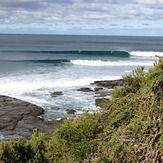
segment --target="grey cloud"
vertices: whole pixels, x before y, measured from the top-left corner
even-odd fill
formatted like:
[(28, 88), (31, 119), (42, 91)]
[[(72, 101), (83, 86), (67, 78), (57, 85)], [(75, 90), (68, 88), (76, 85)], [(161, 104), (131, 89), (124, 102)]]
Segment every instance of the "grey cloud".
[(146, 23), (141, 24), (144, 26), (150, 26), (150, 24)]
[(28, 10), (38, 10), (43, 8), (44, 7), (46, 6), (40, 1), (35, 0), (33, 1), (28, 0), (28, 1), (15, 0), (11, 1), (7, 0), (8, 1), (1, 1), (0, 9), (1, 7), (1, 9), (10, 10), (10, 11), (19, 9)]
[(114, 23), (110, 24), (109, 25), (114, 27), (119, 25), (117, 24), (112, 24)]
[[(9, 10), (9, 11), (21, 9), (21, 10), (30, 11), (32, 10), (34, 12), (37, 10), (41, 12), (44, 14), (43, 12), (52, 14), (58, 12), (62, 17), (62, 14), (68, 17), (69, 15), (73, 14), (77, 16), (81, 17), (83, 12), (84, 14), (86, 11), (88, 15), (89, 14), (97, 12), (97, 15), (101, 14), (101, 16), (104, 12), (108, 14), (111, 14), (118, 18), (121, 14), (125, 14), (127, 19), (128, 13), (129, 12), (125, 9), (130, 5), (134, 5), (138, 8), (136, 9), (143, 7), (144, 1), (138, 0), (129, 1), (125, 0), (98, 0), (49, 0), (45, 1), (41, 0), (2, 0), (1, 2), (1, 6), (0, 8), (4, 10)], [(135, 17), (140, 15), (138, 14), (133, 14)], [(131, 12), (130, 11), (131, 7), (129, 9), (128, 7), (130, 14)], [(157, 10), (157, 4), (155, 7)], [(161, 5), (158, 5), (159, 9)]]
[[(119, 21), (126, 20), (140, 20), (138, 19), (145, 20), (159, 20), (163, 18), (163, 12), (162, 8), (160, 4), (163, 4), (163, 0), (105, 0), (0, 0), (0, 23), (2, 24), (11, 23), (30, 24), (34, 23), (40, 25), (40, 23), (45, 24), (51, 24), (59, 26), (59, 24), (63, 24), (68, 26), (68, 28), (73, 28), (77, 23), (82, 24), (86, 26), (92, 23), (101, 24), (102, 22), (106, 22), (114, 27)], [(153, 3), (158, 2), (160, 3)]]

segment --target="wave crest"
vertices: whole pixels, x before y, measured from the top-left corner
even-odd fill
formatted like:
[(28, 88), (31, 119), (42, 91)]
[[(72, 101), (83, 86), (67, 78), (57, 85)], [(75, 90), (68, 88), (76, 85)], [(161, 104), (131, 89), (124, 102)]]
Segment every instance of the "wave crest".
[(131, 57), (132, 56), (145, 57), (152, 57), (159, 56), (163, 56), (163, 52), (159, 52), (147, 51), (134, 51), (130, 52)]
[(143, 62), (138, 61), (140, 62), (126, 61), (110, 61), (94, 60), (83, 60), (77, 59), (79, 60), (72, 60), (70, 61), (72, 64), (84, 66), (136, 66), (140, 65), (145, 66), (150, 66), (154, 63), (152, 62), (148, 62), (150, 61), (146, 62), (143, 61)]

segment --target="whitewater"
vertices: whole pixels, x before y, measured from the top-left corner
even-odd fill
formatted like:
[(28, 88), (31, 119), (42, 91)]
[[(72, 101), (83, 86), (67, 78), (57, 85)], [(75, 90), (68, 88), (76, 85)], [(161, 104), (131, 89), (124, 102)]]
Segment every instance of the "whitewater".
[[(144, 66), (146, 72), (158, 58), (154, 56), (163, 56), (163, 37), (135, 37), (113, 36), (89, 36), (39, 35), (0, 35), (0, 95), (6, 95), (33, 103), (44, 108), (45, 112), (45, 118), (50, 119), (56, 119), (71, 116), (66, 113), (66, 109), (74, 109), (78, 112), (73, 116), (81, 115), (85, 110), (91, 113), (100, 109), (95, 106), (95, 93), (93, 92), (84, 93), (76, 90), (82, 87), (88, 87), (94, 89), (95, 85), (91, 85), (94, 81), (101, 80), (113, 80), (122, 78), (122, 76), (131, 72), (138, 66)], [(57, 97), (51, 97), (51, 93), (56, 91), (62, 91), (64, 95)]]

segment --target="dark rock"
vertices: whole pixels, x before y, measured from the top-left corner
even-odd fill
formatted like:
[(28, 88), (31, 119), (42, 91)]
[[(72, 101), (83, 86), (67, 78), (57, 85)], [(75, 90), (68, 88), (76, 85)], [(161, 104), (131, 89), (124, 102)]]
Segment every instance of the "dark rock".
[(96, 92), (104, 89), (101, 87), (97, 87), (95, 88), (94, 89), (95, 93)]
[(57, 97), (63, 95), (62, 91), (58, 91), (51, 93), (51, 97)]
[(85, 87), (81, 87), (83, 88), (77, 89), (77, 91), (88, 92), (92, 92), (93, 90), (91, 88)]
[(109, 89), (114, 88), (116, 86), (123, 86), (124, 84), (124, 80), (123, 79), (120, 79), (116, 80), (108, 80), (100, 81), (96, 81), (93, 83), (91, 83), (101, 87), (105, 87)]
[(11, 139), (13, 137), (17, 137), (22, 136), (28, 139), (32, 133), (33, 129), (37, 128), (39, 130), (43, 132), (47, 132), (53, 130), (58, 127), (61, 122), (57, 121), (57, 124), (55, 121), (51, 122), (51, 126), (42, 119), (38, 117), (44, 113), (44, 110), (40, 107), (30, 103), (19, 100), (15, 98), (13, 98), (6, 96), (0, 96), (0, 135), (3, 135), (7, 141), (7, 139)]
[(111, 101), (109, 99), (103, 98), (98, 98), (96, 99), (95, 100), (95, 105), (99, 107), (105, 107), (110, 105)]
[(103, 90), (95, 92), (95, 97), (102, 97), (111, 96), (114, 89), (103, 89)]
[(67, 118), (61, 118), (60, 120), (56, 120), (48, 121), (44, 121), (43, 124), (49, 126), (50, 128), (50, 126), (54, 127), (55, 126), (53, 125), (58, 126)]
[(66, 109), (67, 114), (75, 114), (76, 110), (72, 109)]

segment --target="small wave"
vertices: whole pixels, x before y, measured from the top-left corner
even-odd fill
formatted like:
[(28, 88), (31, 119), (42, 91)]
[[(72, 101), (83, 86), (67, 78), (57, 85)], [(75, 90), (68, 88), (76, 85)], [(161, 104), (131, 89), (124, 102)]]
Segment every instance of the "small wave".
[(163, 56), (163, 52), (159, 52), (147, 51), (134, 51), (130, 52), (131, 57), (132, 56), (145, 57), (152, 57), (159, 56)]
[(68, 59), (44, 59), (36, 60), (38, 59), (34, 59), (30, 60), (10, 60), (10, 62), (26, 62), (39, 63), (50, 63), (53, 64), (51, 63), (56, 64), (70, 62), (70, 60)]
[(152, 62), (141, 62), (125, 61), (110, 61), (94, 60), (71, 60), (70, 62), (73, 64), (77, 65), (88, 66), (136, 66), (140, 65), (145, 66), (150, 66), (154, 63)]

